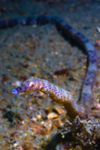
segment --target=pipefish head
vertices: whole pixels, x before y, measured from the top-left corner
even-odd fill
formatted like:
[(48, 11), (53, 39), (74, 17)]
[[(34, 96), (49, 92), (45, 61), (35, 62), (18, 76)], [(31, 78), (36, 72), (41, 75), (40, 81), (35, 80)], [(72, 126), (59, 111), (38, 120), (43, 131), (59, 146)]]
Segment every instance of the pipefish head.
[(39, 89), (39, 79), (37, 78), (32, 77), (27, 80), (23, 82), (23, 85), (26, 89), (26, 91), (35, 91)]
[(16, 95), (22, 92), (24, 92), (29, 91), (27, 92), (37, 91), (39, 88), (39, 79), (31, 77), (32, 78), (30, 78), (22, 83), (22, 86), (16, 88), (12, 90), (12, 94)]
[(32, 77), (22, 83), (22, 86), (16, 88), (12, 90), (12, 94), (16, 95), (22, 92), (26, 92), (26, 91), (30, 92), (33, 91), (37, 91), (39, 89), (40, 85), (39, 79), (38, 78), (34, 78)]

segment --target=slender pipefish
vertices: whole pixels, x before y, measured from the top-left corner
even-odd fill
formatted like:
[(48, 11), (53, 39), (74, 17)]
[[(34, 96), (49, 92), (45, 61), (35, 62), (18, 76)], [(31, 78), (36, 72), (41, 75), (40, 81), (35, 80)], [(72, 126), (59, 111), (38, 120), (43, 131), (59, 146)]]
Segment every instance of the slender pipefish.
[(71, 93), (59, 87), (54, 85), (48, 81), (43, 79), (35, 78), (32, 77), (25, 81), (24, 81), (22, 86), (14, 89), (12, 91), (13, 94), (17, 94), (21, 92), (30, 90), (34, 91), (39, 90), (47, 94), (49, 94), (50, 98), (59, 103), (63, 104), (67, 110), (68, 114), (70, 118), (75, 118), (77, 115), (81, 117), (81, 118), (85, 118), (88, 117), (89, 112), (90, 113), (92, 105), (92, 91), (93, 89), (96, 76), (97, 64), (97, 58), (95, 50), (91, 43), (82, 33), (78, 32), (65, 22), (64, 20), (57, 17), (49, 16), (34, 16), (36, 17), (31, 17), (19, 19), (15, 19), (0, 21), (0, 28), (3, 28), (12, 27), (18, 24), (23, 25), (43, 25), (49, 23), (56, 25), (56, 27), (60, 29), (62, 32), (73, 40), (78, 44), (83, 47), (83, 49), (87, 52), (88, 60), (88, 64), (87, 71), (83, 86), (81, 95), (81, 99), (80, 103), (76, 103), (74, 102), (74, 98), (71, 94)]

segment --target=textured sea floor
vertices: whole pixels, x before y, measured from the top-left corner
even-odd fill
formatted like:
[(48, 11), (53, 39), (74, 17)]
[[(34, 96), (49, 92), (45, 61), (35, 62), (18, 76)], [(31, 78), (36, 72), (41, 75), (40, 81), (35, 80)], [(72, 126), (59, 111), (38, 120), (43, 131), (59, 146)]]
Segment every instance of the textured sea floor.
[[(2, 29), (0, 31), (0, 150), (30, 150), (43, 150), (52, 137), (62, 128), (65, 122), (68, 118), (67, 113), (63, 106), (55, 103), (47, 96), (42, 93), (38, 92), (32, 93), (23, 93), (19, 95), (15, 96), (11, 94), (13, 88), (18, 85), (18, 80), (20, 83), (25, 80), (32, 76), (41, 78), (46, 79), (55, 84), (69, 91), (71, 91), (76, 101), (78, 100), (80, 95), (86, 71), (87, 61), (87, 56), (81, 49), (76, 46), (70, 45), (69, 41), (65, 40), (61, 34), (57, 31), (55, 26), (49, 24), (41, 26), (17, 26), (12, 28)], [(43, 1), (31, 1), (33, 0), (25, 1), (14, 1), (0, 1), (0, 20), (6, 19), (17, 18), (26, 16), (43, 15), (48, 15), (57, 16), (67, 21), (72, 27), (81, 32), (90, 40), (94, 46), (96, 42), (100, 37), (100, 31), (96, 29), (100, 27), (100, 2), (96, 1), (94, 2), (90, 0), (86, 1), (85, 0), (77, 1), (61, 1), (59, 0), (54, 2), (53, 0)], [(100, 50), (100, 45), (95, 47), (97, 53), (98, 61), (98, 68), (96, 81), (93, 93), (95, 102), (99, 102), (100, 96)], [(77, 146), (73, 147), (70, 146), (69, 150), (76, 150)]]

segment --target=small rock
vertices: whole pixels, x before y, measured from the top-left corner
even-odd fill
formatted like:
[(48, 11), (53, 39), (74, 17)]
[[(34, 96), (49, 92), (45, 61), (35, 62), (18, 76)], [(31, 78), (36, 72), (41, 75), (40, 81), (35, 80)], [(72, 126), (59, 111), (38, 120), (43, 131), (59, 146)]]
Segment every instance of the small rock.
[(50, 119), (57, 118), (59, 116), (55, 113), (52, 112), (48, 114), (47, 118)]
[(64, 109), (60, 108), (59, 106), (55, 106), (54, 109), (59, 113), (57, 114), (61, 114), (65, 113)]
[(52, 126), (53, 124), (51, 120), (47, 120), (44, 124), (44, 126), (49, 132), (52, 128)]
[(96, 29), (100, 34), (100, 27), (96, 27)]

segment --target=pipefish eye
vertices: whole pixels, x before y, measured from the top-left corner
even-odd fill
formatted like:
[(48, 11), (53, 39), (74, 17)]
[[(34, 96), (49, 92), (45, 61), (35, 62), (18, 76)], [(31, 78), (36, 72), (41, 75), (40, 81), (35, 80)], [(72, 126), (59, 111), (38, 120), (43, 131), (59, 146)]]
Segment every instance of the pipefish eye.
[(29, 87), (33, 88), (34, 86), (33, 82), (30, 82)]

